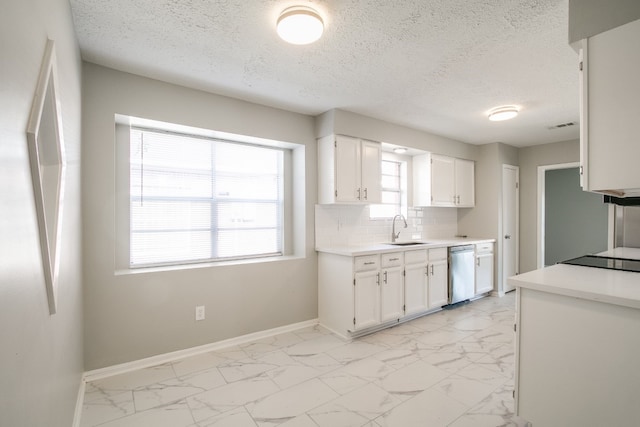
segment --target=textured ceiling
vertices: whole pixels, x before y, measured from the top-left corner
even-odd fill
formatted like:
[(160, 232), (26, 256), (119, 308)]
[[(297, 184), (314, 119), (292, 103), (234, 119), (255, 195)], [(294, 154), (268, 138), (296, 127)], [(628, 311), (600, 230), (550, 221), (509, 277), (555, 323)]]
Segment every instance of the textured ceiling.
[[(84, 60), (136, 74), (306, 114), (316, 115), (334, 108), (346, 110), (475, 144), (503, 142), (517, 147), (578, 138), (578, 126), (549, 130), (550, 126), (579, 120), (577, 55), (567, 43), (568, 8), (566, 0), (315, 0), (108, 0), (70, 0), (74, 22)], [(275, 21), (283, 9), (296, 3), (315, 7), (325, 19), (325, 34), (317, 43), (305, 46), (289, 45), (279, 39), (275, 31)], [(489, 122), (485, 115), (490, 108), (506, 104), (521, 106), (521, 115), (509, 122)]]

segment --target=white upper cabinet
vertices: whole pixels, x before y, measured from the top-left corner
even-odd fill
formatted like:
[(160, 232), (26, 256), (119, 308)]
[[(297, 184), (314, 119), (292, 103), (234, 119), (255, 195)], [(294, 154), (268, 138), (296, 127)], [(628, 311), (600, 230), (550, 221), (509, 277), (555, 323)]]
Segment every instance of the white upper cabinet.
[(427, 153), (413, 157), (413, 187), (414, 191), (413, 206), (472, 207), (475, 203), (475, 188), (474, 161)]
[(432, 206), (454, 206), (456, 202), (455, 185), (455, 159), (450, 157), (437, 155), (432, 155), (431, 160)]
[(475, 204), (475, 164), (473, 161), (460, 159), (455, 159), (455, 181), (456, 203), (456, 207), (473, 207)]
[(318, 200), (319, 204), (340, 203), (371, 204), (380, 203), (381, 197), (381, 143), (338, 135), (331, 135), (318, 140)]
[(583, 40), (580, 48), (581, 116), (580, 130), (581, 148), (581, 182), (584, 190), (604, 193), (616, 196), (640, 196), (640, 168), (637, 163), (640, 158), (640, 134), (637, 127), (637, 123), (640, 116), (640, 79), (637, 74), (640, 69), (640, 19)]

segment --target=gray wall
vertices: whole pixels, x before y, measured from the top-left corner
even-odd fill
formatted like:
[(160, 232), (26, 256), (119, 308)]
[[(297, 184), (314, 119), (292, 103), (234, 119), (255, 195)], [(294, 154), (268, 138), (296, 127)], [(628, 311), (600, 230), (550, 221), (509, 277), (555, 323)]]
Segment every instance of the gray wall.
[[(83, 211), (85, 286), (85, 368), (90, 370), (214, 342), (264, 330), (317, 318), (317, 261), (313, 238), (313, 206), (317, 194), (314, 118), (173, 85), (86, 63), (83, 67)], [(114, 117), (115, 113), (232, 133), (302, 144), (306, 146), (306, 178), (305, 221), (306, 247), (302, 258), (249, 264), (190, 268), (168, 271), (148, 271), (132, 274), (117, 274), (114, 263), (115, 245), (115, 198), (115, 174)], [(196, 304), (206, 306), (206, 319), (196, 323), (193, 318)]]
[(476, 163), (476, 180), (475, 184), (476, 198), (476, 206), (472, 209), (458, 209), (458, 233), (471, 236), (497, 239), (494, 251), (495, 268), (494, 275), (497, 291), (501, 291), (502, 277), (502, 240), (500, 236), (501, 212), (502, 164), (518, 166), (519, 162), (519, 152), (517, 148), (501, 143), (493, 143), (480, 146), (480, 154)]
[(579, 153), (580, 149), (578, 140), (562, 142), (521, 148), (519, 151), (520, 173), (520, 273), (535, 270), (537, 266), (537, 172), (538, 166), (559, 164), (575, 162), (579, 162)]
[(568, 33), (569, 43), (573, 43), (580, 40), (614, 28), (635, 20), (640, 19), (640, 1), (636, 0), (569, 0), (569, 28)]
[(459, 141), (422, 131), (342, 110), (334, 109), (316, 117), (316, 136), (320, 137), (332, 134), (341, 134), (423, 150), (438, 154), (472, 160), (476, 160), (480, 150), (478, 146), (467, 144)]
[[(80, 191), (81, 65), (67, 0), (4, 0), (0, 15), (0, 168), (0, 198), (2, 202), (0, 214), (0, 426), (71, 426), (83, 369), (82, 352), (82, 297)], [(42, 267), (36, 215), (25, 132), (47, 38), (55, 40), (62, 112), (63, 132), (67, 161), (57, 313), (50, 317)]]
[(583, 191), (580, 186), (579, 168), (548, 170), (545, 174), (545, 265), (552, 265), (558, 262), (590, 253), (596, 253), (607, 250), (608, 228), (608, 205), (604, 204), (601, 195)]

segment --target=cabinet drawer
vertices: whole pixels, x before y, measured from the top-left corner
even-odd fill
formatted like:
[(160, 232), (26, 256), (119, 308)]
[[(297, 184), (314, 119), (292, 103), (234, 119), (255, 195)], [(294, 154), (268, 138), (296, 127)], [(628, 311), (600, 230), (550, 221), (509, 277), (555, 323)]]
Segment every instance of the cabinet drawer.
[(355, 272), (362, 271), (375, 270), (379, 269), (379, 255), (368, 255), (366, 256), (361, 256), (355, 257), (354, 264), (355, 262)]
[(475, 245), (475, 249), (477, 254), (484, 253), (492, 253), (493, 251), (493, 243), (481, 243)]
[(404, 253), (405, 264), (422, 264), (427, 263), (427, 249), (422, 250), (408, 251)]
[(394, 267), (403, 265), (403, 255), (402, 251), (397, 253), (387, 253), (381, 255), (381, 263), (383, 268)]
[(442, 248), (438, 248), (430, 249), (428, 251), (428, 255), (429, 261), (446, 260), (448, 256), (447, 250), (446, 246)]

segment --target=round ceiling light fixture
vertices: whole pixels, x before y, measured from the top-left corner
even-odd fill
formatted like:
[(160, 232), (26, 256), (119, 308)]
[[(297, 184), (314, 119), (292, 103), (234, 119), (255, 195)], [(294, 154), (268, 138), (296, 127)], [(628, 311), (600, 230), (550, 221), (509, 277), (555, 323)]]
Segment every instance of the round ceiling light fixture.
[(291, 44), (302, 45), (313, 43), (321, 37), (324, 29), (324, 24), (322, 18), (314, 9), (304, 6), (294, 6), (286, 9), (281, 13), (277, 21), (277, 34), (284, 40)]
[(393, 148), (393, 152), (397, 154), (403, 154), (407, 152), (408, 150), (408, 149), (403, 147)]
[(489, 120), (494, 121), (502, 121), (511, 119), (517, 116), (519, 111), (516, 106), (500, 106), (502, 107), (497, 107), (489, 111), (488, 116)]

